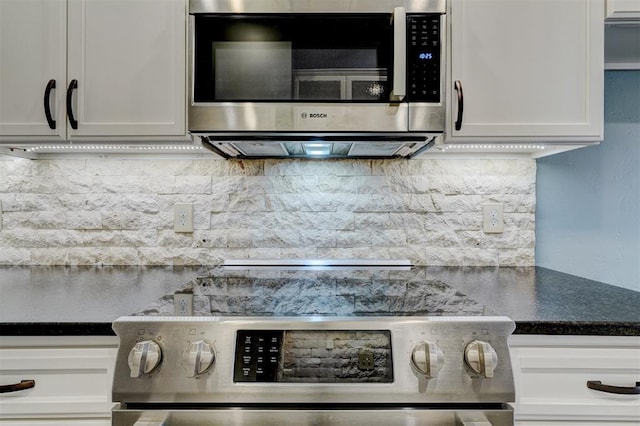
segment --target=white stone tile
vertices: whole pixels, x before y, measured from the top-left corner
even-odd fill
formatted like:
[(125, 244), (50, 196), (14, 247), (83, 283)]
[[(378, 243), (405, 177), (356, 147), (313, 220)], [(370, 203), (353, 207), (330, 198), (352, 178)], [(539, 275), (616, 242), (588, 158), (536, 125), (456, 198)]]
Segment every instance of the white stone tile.
[(265, 167), (264, 171), (266, 176), (283, 175), (301, 175), (324, 176), (348, 176), (371, 175), (371, 162), (368, 160), (325, 160), (321, 161), (311, 160), (299, 160), (265, 160)]
[[(81, 248), (70, 248), (66, 249), (68, 254), (68, 263), (71, 265), (117, 265), (138, 264), (138, 258), (137, 249), (124, 247), (83, 247)], [(135, 263), (128, 263), (135, 259)]]
[(35, 166), (34, 161), (28, 159), (13, 157), (4, 156), (0, 156), (0, 176), (4, 177), (9, 176), (14, 176), (29, 175), (33, 174), (33, 170)]
[(19, 248), (3, 247), (0, 251), (0, 265), (27, 265), (31, 264), (31, 250), (24, 248)]
[(67, 249), (53, 248), (32, 248), (31, 251), (31, 256), (30, 263), (38, 265), (69, 265), (70, 261)]

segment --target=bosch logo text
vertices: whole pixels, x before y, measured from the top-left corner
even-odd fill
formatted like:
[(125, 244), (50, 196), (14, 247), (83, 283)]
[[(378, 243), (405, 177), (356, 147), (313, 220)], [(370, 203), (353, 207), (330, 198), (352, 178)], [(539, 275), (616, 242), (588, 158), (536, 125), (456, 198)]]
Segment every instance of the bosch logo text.
[(326, 113), (309, 113), (303, 112), (300, 116), (304, 119), (308, 118), (313, 119), (324, 119), (328, 118), (328, 114)]

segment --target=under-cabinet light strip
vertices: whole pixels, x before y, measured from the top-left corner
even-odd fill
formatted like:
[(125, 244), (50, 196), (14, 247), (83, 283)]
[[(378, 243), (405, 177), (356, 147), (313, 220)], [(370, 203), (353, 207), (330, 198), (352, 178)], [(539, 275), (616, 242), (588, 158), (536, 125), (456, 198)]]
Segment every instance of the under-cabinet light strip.
[(202, 150), (202, 148), (197, 146), (169, 146), (165, 145), (151, 146), (128, 146), (120, 145), (122, 146), (114, 145), (57, 145), (49, 146), (46, 145), (42, 146), (37, 146), (25, 149), (28, 152), (34, 152), (44, 150), (50, 151), (51, 150), (55, 151), (66, 150), (84, 150), (88, 151), (95, 150), (118, 150), (141, 151), (159, 150), (164, 151), (187, 150), (191, 151), (198, 150)]
[(497, 150), (510, 149), (524, 149), (529, 150), (533, 149), (540, 150), (546, 149), (544, 145), (517, 144), (508, 145), (494, 144), (461, 144), (459, 145), (447, 145), (442, 148), (443, 150), (458, 149), (493, 149)]

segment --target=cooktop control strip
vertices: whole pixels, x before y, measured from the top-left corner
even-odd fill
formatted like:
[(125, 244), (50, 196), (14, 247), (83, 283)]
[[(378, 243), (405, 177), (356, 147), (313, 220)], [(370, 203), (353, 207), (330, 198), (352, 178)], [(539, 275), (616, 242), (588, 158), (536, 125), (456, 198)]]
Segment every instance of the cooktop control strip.
[(507, 340), (516, 325), (507, 317), (168, 317), (122, 317), (114, 322), (113, 327), (120, 339), (114, 378), (113, 400), (143, 403), (155, 402), (228, 403), (315, 403), (320, 396), (328, 403), (451, 403), (511, 402), (514, 397), (514, 385)]
[(234, 382), (275, 382), (277, 378), (279, 369), (278, 367), (281, 362), (283, 331), (255, 331), (241, 330), (237, 332), (236, 345), (236, 352), (234, 372)]

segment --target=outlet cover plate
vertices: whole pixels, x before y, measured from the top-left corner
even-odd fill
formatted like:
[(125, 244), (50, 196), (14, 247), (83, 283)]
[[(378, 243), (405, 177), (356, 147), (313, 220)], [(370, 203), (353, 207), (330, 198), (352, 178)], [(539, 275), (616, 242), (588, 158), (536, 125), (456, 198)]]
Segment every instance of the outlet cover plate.
[(189, 203), (176, 203), (174, 206), (174, 231), (179, 232), (188, 233), (193, 232), (193, 204)]
[(178, 316), (193, 316), (193, 294), (189, 293), (174, 293), (174, 314)]
[(503, 203), (491, 203), (489, 204), (483, 204), (483, 233), (500, 233), (504, 232)]

